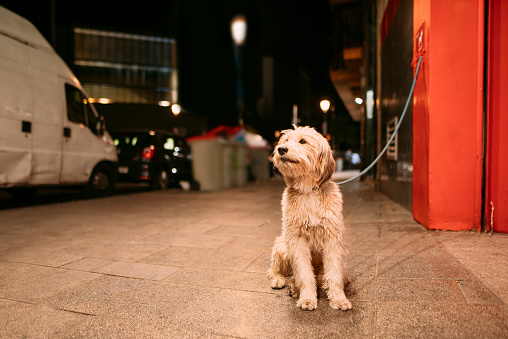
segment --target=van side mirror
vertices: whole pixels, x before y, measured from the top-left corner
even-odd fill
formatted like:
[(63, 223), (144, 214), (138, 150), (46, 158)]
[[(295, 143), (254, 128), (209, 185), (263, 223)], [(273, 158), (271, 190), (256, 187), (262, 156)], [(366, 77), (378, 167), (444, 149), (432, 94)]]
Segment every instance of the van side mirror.
[(97, 135), (101, 135), (101, 136), (105, 134), (106, 128), (106, 122), (103, 116), (99, 116), (98, 121), (97, 119), (96, 129)]

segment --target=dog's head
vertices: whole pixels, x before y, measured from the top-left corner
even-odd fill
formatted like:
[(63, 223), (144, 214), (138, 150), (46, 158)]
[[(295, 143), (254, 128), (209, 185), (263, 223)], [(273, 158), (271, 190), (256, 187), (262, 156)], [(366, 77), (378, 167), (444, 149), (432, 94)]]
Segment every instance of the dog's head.
[(319, 186), (330, 179), (335, 170), (335, 163), (331, 149), (327, 140), (313, 128), (309, 127), (298, 127), (294, 126), (294, 129), (282, 131), (280, 139), (274, 150), (273, 157), (274, 164), (285, 178), (294, 179), (305, 182), (306, 185)]

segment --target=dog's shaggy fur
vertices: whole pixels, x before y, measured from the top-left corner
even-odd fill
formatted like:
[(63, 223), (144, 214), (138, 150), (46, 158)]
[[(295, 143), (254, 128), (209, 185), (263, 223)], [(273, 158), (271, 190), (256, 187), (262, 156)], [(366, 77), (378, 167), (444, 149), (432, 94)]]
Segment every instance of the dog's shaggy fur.
[(346, 250), (343, 238), (344, 225), (342, 211), (342, 195), (336, 183), (332, 182), (331, 177), (335, 170), (335, 163), (331, 149), (326, 139), (312, 128), (294, 126), (293, 130), (283, 131), (280, 140), (273, 153), (273, 163), (284, 177), (287, 186), (282, 197), (282, 235), (276, 238), (272, 252), (271, 265), (268, 275), (272, 279), (271, 288), (283, 288), (286, 284), (286, 277), (291, 277), (288, 281), (292, 296), (298, 299), (297, 306), (305, 310), (314, 310), (317, 306), (317, 290), (318, 284), (327, 291), (331, 307), (335, 309), (348, 310), (353, 307), (344, 292), (344, 286), (347, 280), (345, 266)]

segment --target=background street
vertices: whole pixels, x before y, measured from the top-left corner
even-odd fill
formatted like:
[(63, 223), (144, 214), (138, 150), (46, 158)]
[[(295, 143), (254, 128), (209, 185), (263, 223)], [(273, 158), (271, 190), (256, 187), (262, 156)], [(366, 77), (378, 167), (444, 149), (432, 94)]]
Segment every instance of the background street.
[(0, 211), (0, 338), (133, 338), (206, 337), (356, 337), (363, 338), (418, 337), (463, 338), (468, 337), (499, 338), (508, 336), (508, 273), (505, 260), (508, 247), (508, 236), (504, 234), (457, 233), (428, 231), (414, 221), (410, 212), (358, 181), (343, 186), (351, 280), (347, 294), (353, 304), (352, 311), (344, 312), (331, 309), (324, 294), (320, 293), (318, 309), (312, 312), (299, 310), (286, 290), (272, 290), (265, 273), (269, 265), (272, 242), (280, 231), (280, 198), (284, 185), (280, 178), (269, 182), (216, 192), (187, 192), (179, 190), (133, 192), (100, 199), (70, 201), (4, 209)]

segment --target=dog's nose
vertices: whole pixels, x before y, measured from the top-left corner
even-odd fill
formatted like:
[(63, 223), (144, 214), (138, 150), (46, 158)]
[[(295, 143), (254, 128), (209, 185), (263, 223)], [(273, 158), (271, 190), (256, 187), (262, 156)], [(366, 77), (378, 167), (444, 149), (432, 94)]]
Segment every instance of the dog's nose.
[(281, 155), (283, 155), (287, 153), (288, 149), (287, 147), (279, 147), (278, 149), (278, 153)]

